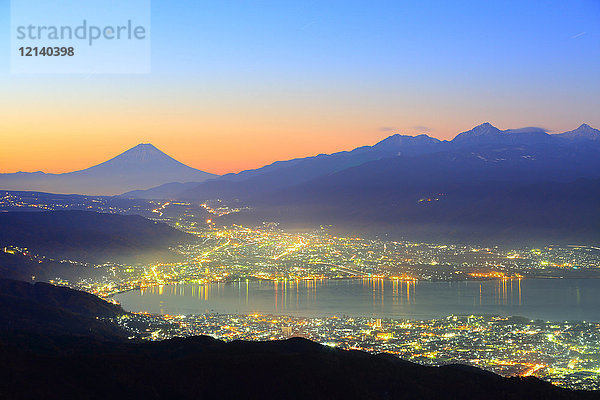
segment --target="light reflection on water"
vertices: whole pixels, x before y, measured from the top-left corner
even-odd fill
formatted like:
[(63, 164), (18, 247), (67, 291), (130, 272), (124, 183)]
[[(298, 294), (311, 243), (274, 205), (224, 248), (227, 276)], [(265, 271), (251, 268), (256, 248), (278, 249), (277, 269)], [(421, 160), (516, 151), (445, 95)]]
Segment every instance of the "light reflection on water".
[(195, 314), (207, 312), (230, 313), (250, 313), (254, 312), (306, 316), (358, 315), (398, 318), (414, 318), (423, 319), (444, 317), (450, 314), (486, 314), (519, 315), (531, 318), (560, 321), (573, 320), (600, 321), (600, 280), (534, 279), (514, 279), (485, 281), (451, 282), (409, 281), (380, 279), (356, 279), (348, 280), (246, 281), (223, 284), (187, 284), (158, 286), (119, 294), (114, 297), (128, 310), (168, 314)]

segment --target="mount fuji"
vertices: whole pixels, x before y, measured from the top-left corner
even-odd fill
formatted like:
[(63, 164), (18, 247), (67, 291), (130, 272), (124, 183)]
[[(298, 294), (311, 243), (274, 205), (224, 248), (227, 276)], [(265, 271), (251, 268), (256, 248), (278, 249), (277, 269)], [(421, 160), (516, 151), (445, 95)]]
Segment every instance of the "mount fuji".
[(109, 160), (102, 163), (83, 170), (59, 174), (55, 174), (40, 172), (21, 172), (0, 174), (0, 188), (7, 190), (24, 190), (74, 194), (99, 195), (113, 195), (137, 189), (146, 189), (171, 182), (202, 182), (218, 176), (188, 166), (174, 159), (151, 144), (140, 144)]

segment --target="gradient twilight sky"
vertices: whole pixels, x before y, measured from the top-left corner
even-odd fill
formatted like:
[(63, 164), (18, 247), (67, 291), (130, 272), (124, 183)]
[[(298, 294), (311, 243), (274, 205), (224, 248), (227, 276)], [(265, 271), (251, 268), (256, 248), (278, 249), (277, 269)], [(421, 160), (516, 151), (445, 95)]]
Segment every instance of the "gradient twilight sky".
[(141, 142), (148, 142), (188, 165), (213, 173), (235, 172), (284, 159), (339, 151), (374, 143), (393, 133), (411, 134), (424, 133), (446, 140), (487, 120), (501, 129), (538, 125), (552, 132), (571, 130), (585, 122), (600, 129), (600, 0), (544, 1), (354, 1), (350, 0), (242, 1), (152, 1), (152, 74), (135, 75), (11, 75), (9, 71), (10, 6), (8, 0), (0, 0), (0, 112), (0, 172), (30, 171), (67, 172), (102, 162)]

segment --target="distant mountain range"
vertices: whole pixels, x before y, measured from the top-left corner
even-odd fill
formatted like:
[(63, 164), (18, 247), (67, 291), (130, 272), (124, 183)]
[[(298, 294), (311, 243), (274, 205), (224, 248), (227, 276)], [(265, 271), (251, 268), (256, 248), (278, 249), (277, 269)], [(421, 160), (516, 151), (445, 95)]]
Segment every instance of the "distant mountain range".
[(563, 243), (600, 241), (600, 138), (600, 131), (585, 124), (574, 130), (559, 134), (549, 134), (539, 127), (500, 130), (487, 122), (457, 135), (452, 141), (442, 141), (423, 135), (414, 137), (393, 135), (372, 146), (361, 147), (351, 151), (274, 163), (260, 169), (227, 175), (203, 183), (169, 184), (145, 191), (125, 194), (132, 197), (166, 198), (200, 201), (219, 198), (230, 201), (238, 201), (251, 207), (253, 211), (222, 217), (222, 223), (276, 221), (295, 227), (308, 227), (331, 224), (343, 229), (436, 241), (546, 243), (550, 241)]
[(391, 158), (398, 159), (408, 159), (428, 154), (432, 154), (454, 152), (460, 153), (483, 148), (488, 151), (495, 146), (541, 145), (545, 149), (561, 149), (565, 147), (580, 146), (585, 147), (589, 142), (594, 146), (600, 144), (600, 131), (585, 124), (572, 131), (559, 134), (549, 134), (539, 128), (528, 128), (501, 130), (487, 122), (457, 135), (452, 141), (442, 141), (425, 135), (409, 136), (395, 134), (371, 146), (358, 147), (354, 150), (277, 162), (258, 169), (243, 171), (237, 174), (229, 174), (204, 182), (170, 183), (146, 190), (139, 190), (126, 193), (122, 196), (134, 198), (204, 200), (217, 198), (246, 200), (300, 184), (373, 161)]
[(164, 153), (151, 144), (140, 144), (105, 162), (80, 171), (58, 174), (39, 172), (21, 172), (0, 174), (0, 189), (11, 190), (27, 190), (57, 193), (64, 193), (98, 195), (113, 195), (136, 189), (146, 189), (170, 182), (201, 182), (218, 176), (202, 171), (187, 166)]

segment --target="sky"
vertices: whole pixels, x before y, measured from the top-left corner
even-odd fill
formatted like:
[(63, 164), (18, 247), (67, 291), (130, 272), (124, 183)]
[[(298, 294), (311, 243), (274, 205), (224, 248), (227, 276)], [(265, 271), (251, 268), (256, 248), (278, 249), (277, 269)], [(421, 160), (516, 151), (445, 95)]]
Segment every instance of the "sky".
[(423, 133), (446, 140), (487, 120), (501, 129), (536, 126), (555, 132), (570, 130), (585, 122), (600, 129), (600, 0), (546, 1), (319, 1), (178, 1), (154, 0), (151, 4), (151, 73), (134, 74), (13, 74), (10, 69), (10, 2), (0, 0), (0, 127), (0, 172), (32, 171), (69, 172), (100, 163), (140, 143), (151, 143), (189, 166), (219, 174), (258, 167), (279, 160), (345, 150), (374, 143), (394, 133), (413, 135)]

